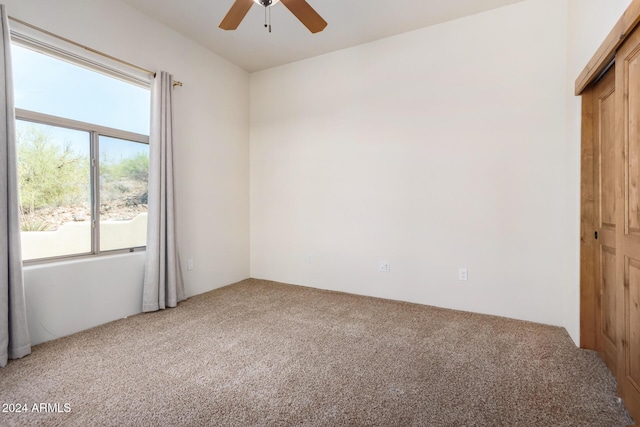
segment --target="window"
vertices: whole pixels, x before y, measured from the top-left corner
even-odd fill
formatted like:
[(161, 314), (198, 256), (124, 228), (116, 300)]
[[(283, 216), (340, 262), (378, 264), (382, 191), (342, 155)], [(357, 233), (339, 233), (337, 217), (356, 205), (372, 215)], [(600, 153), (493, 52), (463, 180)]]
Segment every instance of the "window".
[(148, 147), (150, 96), (148, 84), (142, 85), (129, 82), (24, 46), (12, 44), (15, 99), (16, 106), (19, 185), (23, 260), (28, 261), (135, 249), (146, 246), (147, 185), (149, 151)]

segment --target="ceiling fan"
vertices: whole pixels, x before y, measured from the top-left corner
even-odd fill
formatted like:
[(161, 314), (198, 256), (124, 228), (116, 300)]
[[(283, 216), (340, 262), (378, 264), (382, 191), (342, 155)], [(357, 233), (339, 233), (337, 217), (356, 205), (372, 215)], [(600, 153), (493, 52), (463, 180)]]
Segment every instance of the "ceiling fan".
[(254, 2), (267, 8), (281, 2), (288, 8), (290, 12), (297, 17), (300, 22), (306, 26), (313, 34), (321, 31), (327, 26), (327, 22), (304, 0), (236, 0), (219, 25), (220, 28), (226, 30), (235, 30), (239, 25), (248, 12)]

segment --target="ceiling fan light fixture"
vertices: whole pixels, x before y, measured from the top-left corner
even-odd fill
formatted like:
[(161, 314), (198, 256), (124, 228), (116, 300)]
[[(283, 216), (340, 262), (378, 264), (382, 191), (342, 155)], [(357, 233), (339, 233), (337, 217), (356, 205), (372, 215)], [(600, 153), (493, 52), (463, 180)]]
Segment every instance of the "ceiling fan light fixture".
[(279, 0), (252, 0), (257, 4), (266, 7), (273, 6), (281, 1)]
[(265, 7), (265, 26), (270, 26), (270, 7), (281, 2), (311, 33), (316, 33), (322, 31), (327, 26), (327, 22), (309, 5), (306, 0), (234, 0), (233, 4), (219, 25), (222, 30), (233, 30), (237, 29), (240, 23), (244, 18), (254, 3), (258, 4)]

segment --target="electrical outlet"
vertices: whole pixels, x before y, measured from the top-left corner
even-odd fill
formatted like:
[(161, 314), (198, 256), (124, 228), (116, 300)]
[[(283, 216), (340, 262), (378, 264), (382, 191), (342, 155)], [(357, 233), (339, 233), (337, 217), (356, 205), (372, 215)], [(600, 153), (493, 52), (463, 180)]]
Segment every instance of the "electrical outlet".
[(313, 259), (312, 255), (308, 255), (307, 260), (308, 263), (311, 264), (313, 263)]
[(193, 259), (188, 259), (188, 262), (187, 269), (190, 271), (194, 269), (194, 264)]
[(390, 272), (390, 263), (387, 261), (381, 261), (379, 265), (379, 270), (382, 272)]
[(468, 272), (467, 268), (460, 268), (459, 271), (459, 280), (462, 281), (467, 281), (468, 279)]

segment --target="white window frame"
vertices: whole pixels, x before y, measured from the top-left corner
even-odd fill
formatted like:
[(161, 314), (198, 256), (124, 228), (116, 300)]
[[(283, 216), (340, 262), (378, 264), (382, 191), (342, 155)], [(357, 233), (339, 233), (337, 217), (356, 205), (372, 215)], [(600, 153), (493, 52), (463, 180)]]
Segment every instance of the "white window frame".
[(21, 109), (16, 109), (16, 119), (37, 124), (47, 125), (81, 131), (88, 132), (90, 136), (90, 175), (91, 197), (91, 252), (25, 260), (25, 264), (38, 263), (57, 260), (100, 255), (132, 252), (146, 249), (146, 246), (133, 247), (104, 251), (100, 249), (100, 211), (99, 206), (100, 202), (99, 167), (99, 136), (110, 137), (130, 141), (136, 143), (149, 144), (149, 136), (93, 124)]

